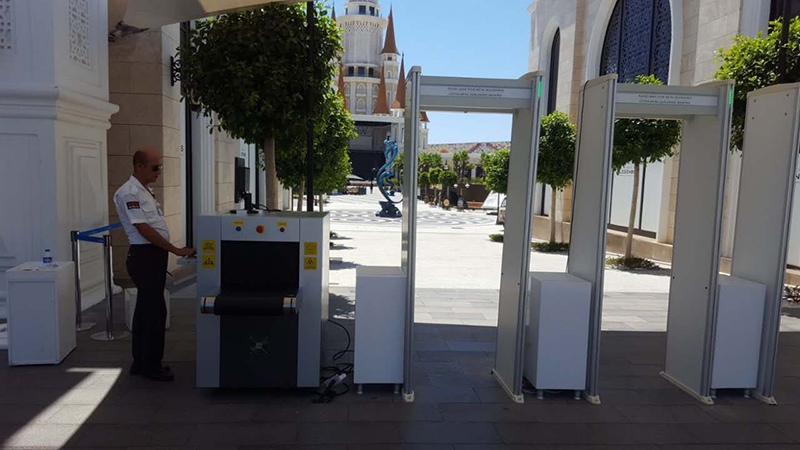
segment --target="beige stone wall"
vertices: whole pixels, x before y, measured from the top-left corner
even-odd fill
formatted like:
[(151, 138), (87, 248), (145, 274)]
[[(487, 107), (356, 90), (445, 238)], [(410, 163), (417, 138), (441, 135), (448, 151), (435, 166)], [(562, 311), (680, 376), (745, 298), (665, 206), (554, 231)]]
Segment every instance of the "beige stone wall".
[(719, 65), (716, 59), (716, 51), (723, 47), (728, 47), (739, 32), (740, 22), (741, 0), (699, 0), (699, 6), (697, 22), (697, 40), (695, 64), (694, 84), (700, 84), (711, 80)]
[[(173, 244), (183, 247), (185, 226), (183, 212), (181, 161), (182, 155), (181, 143), (180, 86), (170, 86), (170, 56), (174, 54), (179, 42), (179, 25), (174, 25), (122, 38), (109, 45), (110, 101), (120, 106), (120, 112), (112, 117), (112, 127), (108, 132), (108, 156), (110, 219), (112, 223), (119, 220), (113, 202), (113, 194), (131, 176), (133, 152), (144, 147), (153, 148), (163, 156), (164, 171), (158, 181), (151, 186), (163, 208)], [(124, 283), (129, 278), (125, 266), (128, 242), (124, 232), (119, 228), (113, 233), (114, 245), (114, 277)], [(170, 267), (175, 268), (175, 258), (171, 257)]]

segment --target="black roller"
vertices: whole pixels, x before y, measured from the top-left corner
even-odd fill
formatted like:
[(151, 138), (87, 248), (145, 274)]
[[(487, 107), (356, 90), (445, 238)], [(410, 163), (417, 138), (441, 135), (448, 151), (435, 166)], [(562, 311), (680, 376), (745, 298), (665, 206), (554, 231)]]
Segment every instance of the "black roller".
[(221, 316), (245, 316), (249, 317), (268, 316), (281, 316), (295, 314), (296, 294), (283, 291), (278, 292), (257, 292), (235, 291), (229, 292), (223, 291), (217, 296), (213, 307), (214, 315)]

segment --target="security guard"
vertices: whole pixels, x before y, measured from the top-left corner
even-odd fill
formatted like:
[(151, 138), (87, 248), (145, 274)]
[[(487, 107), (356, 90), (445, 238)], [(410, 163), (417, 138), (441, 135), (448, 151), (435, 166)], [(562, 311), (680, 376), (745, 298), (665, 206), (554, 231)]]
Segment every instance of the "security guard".
[(167, 314), (164, 293), (169, 252), (183, 257), (197, 254), (192, 248), (178, 248), (170, 243), (169, 233), (161, 207), (148, 185), (156, 181), (162, 170), (161, 157), (152, 149), (137, 150), (133, 157), (133, 176), (114, 194), (114, 201), (117, 212), (131, 245), (127, 257), (126, 267), (138, 291), (132, 327), (132, 343), (133, 363), (130, 369), (130, 375), (140, 375), (157, 381), (171, 381), (175, 378), (167, 366), (162, 366), (164, 348), (166, 318)]

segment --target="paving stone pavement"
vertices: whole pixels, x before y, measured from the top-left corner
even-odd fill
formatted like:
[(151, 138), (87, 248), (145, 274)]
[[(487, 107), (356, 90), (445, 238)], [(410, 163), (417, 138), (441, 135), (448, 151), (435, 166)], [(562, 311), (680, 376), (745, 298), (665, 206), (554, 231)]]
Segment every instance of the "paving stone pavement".
[[(104, 342), (90, 340), (87, 333), (80, 333), (77, 349), (59, 366), (8, 367), (6, 351), (0, 352), (0, 449), (27, 449), (188, 448), (334, 450), (536, 450), (641, 449), (651, 450), (706, 449), (716, 450), (791, 449), (800, 447), (800, 333), (781, 334), (776, 394), (781, 406), (768, 407), (734, 392), (721, 392), (715, 406), (703, 406), (658, 376), (664, 361), (665, 333), (603, 331), (600, 367), (600, 406), (595, 406), (558, 393), (548, 393), (543, 401), (526, 394), (525, 404), (513, 404), (489, 374), (494, 364), (495, 328), (464, 325), (420, 324), (416, 328), (414, 360), (415, 404), (404, 403), (388, 386), (366, 386), (362, 397), (351, 391), (326, 404), (314, 404), (315, 393), (305, 390), (215, 390), (194, 388), (195, 352), (195, 308), (190, 289), (173, 289), (171, 316), (165, 359), (176, 375), (175, 383), (163, 384), (127, 375), (130, 341)], [(335, 293), (330, 298), (335, 319), (353, 332), (353, 301)], [(326, 356), (345, 348), (348, 340), (340, 328), (326, 325), (324, 333)], [(103, 304), (88, 310), (86, 320), (102, 322)], [(116, 303), (117, 326), (124, 327), (121, 297)]]
[[(495, 218), (482, 211), (446, 211), (420, 202), (417, 257), (417, 300), (415, 320), (421, 323), (486, 326), (496, 326), (497, 322), (502, 244), (489, 241), (489, 234), (502, 233), (503, 227), (494, 224)], [(377, 191), (370, 196), (333, 196), (326, 207), (331, 213), (331, 227), (338, 237), (332, 241), (331, 256), (339, 261), (331, 264), (331, 288), (354, 298), (357, 268), (363, 266), (398, 266), (400, 262), (401, 237), (399, 219), (384, 219), (373, 217), (380, 199)], [(669, 265), (663, 265), (663, 270), (644, 273), (633, 273), (607, 269), (605, 273), (602, 329), (612, 331), (665, 331), (667, 326), (669, 287)], [(531, 252), (531, 271), (565, 272), (567, 259), (566, 254), (546, 254)], [(781, 331), (800, 331), (800, 310), (786, 309), (781, 322)]]

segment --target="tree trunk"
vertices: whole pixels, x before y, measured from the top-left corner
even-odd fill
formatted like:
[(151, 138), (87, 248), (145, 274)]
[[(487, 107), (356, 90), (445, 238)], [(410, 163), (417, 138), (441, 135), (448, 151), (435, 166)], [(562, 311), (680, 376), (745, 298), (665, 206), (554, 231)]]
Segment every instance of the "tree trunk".
[(640, 166), (638, 163), (634, 165), (634, 183), (631, 203), (631, 207), (629, 220), (626, 240), (625, 253), (625, 258), (630, 258), (632, 255), (633, 233), (635, 225), (636, 214), (638, 201), (638, 196), (640, 173)]
[(323, 194), (318, 194), (319, 210), (320, 212), (324, 212), (323, 199)]
[(549, 243), (556, 243), (556, 219), (557, 197), (557, 190), (554, 188), (552, 188), (551, 199), (551, 205), (549, 217), (550, 221), (550, 234)]
[(266, 138), (264, 144), (265, 181), (266, 182), (265, 205), (269, 210), (278, 210), (279, 206), (280, 190), (276, 167), (275, 141), (274, 138)]
[(446, 189), (446, 194), (445, 199), (448, 203), (447, 202), (447, 207), (449, 210), (449, 201), (450, 195), (449, 197), (450, 192), (450, 188), (449, 185)]
[(301, 181), (299, 188), (298, 195), (298, 199), (297, 212), (302, 212), (303, 210), (304, 191), (305, 187), (305, 183)]

